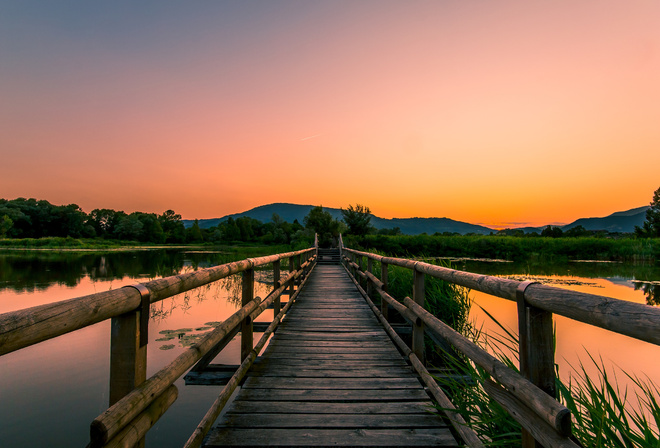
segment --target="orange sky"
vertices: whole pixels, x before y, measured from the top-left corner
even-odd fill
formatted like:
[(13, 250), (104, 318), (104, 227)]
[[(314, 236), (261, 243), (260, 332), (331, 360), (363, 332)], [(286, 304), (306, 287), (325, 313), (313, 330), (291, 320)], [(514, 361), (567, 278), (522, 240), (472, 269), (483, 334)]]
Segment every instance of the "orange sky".
[(80, 0), (63, 5), (52, 2), (4, 2), (0, 11), (0, 198), (34, 197), (58, 204), (78, 203), (86, 212), (99, 208), (160, 213), (170, 207), (188, 219), (218, 217), (276, 201), (340, 207), (362, 202), (380, 217), (435, 216), (488, 225), (538, 225), (603, 215), (648, 204), (660, 181), (660, 1), (498, 2), (454, 1), (219, 1), (193, 5), (166, 1), (92, 3)]

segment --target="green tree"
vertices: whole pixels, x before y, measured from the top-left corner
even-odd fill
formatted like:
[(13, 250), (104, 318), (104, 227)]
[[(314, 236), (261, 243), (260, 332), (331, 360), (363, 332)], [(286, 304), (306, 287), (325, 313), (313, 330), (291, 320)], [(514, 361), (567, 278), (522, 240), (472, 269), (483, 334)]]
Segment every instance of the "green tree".
[(117, 211), (110, 209), (95, 209), (87, 216), (87, 223), (94, 227), (97, 236), (105, 238), (112, 238), (116, 236), (115, 229), (117, 225), (123, 218), (127, 216), (125, 212), (121, 211)]
[(180, 243), (185, 242), (185, 227), (182, 221), (182, 218), (180, 214), (176, 214), (173, 210), (168, 210), (158, 217), (158, 221), (159, 221), (165, 236), (165, 242), (170, 243)]
[(635, 232), (638, 236), (654, 238), (660, 237), (660, 187), (653, 193), (653, 198), (650, 204), (650, 208), (646, 212), (646, 219), (642, 227), (636, 227)]
[(119, 239), (137, 241), (139, 240), (142, 234), (143, 225), (138, 216), (137, 213), (131, 213), (130, 215), (123, 217), (115, 227), (114, 232)]
[(138, 213), (138, 217), (143, 226), (139, 240), (145, 242), (164, 243), (166, 237), (160, 222), (156, 214), (152, 213)]
[(348, 232), (351, 234), (361, 236), (365, 235), (370, 232), (371, 228), (370, 222), (371, 218), (371, 213), (369, 208), (360, 204), (356, 204), (355, 207), (350, 204), (346, 210), (341, 209), (344, 223), (348, 226)]
[(205, 241), (197, 219), (196, 218), (193, 224), (188, 230), (187, 233), (187, 242), (199, 243)]
[(9, 216), (5, 214), (0, 219), (0, 238), (5, 238), (9, 232), (13, 225), (13, 222)]
[(316, 206), (310, 210), (310, 211), (303, 221), (306, 228), (312, 230), (318, 235), (319, 243), (320, 247), (329, 247), (333, 245), (333, 241), (339, 234), (339, 222), (328, 212), (323, 211), (322, 206)]
[(587, 230), (582, 225), (578, 225), (576, 226), (571, 228), (564, 233), (564, 236), (569, 237), (585, 237), (590, 236), (593, 234), (591, 232)]
[(548, 225), (547, 227), (542, 230), (541, 235), (542, 237), (546, 237), (557, 238), (562, 237), (563, 233), (563, 232), (560, 227), (552, 226)]

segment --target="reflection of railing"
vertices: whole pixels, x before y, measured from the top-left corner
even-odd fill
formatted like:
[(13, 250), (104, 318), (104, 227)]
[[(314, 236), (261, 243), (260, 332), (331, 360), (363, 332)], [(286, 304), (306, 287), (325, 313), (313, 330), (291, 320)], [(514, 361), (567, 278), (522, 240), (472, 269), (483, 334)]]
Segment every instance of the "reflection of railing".
[[(660, 346), (660, 309), (606, 297), (576, 292), (529, 282), (522, 282), (449, 269), (418, 261), (389, 257), (343, 248), (343, 260), (366, 295), (372, 296), (375, 291), (381, 298), (381, 311), (370, 304), (387, 328), (388, 304), (413, 324), (412, 351), (399, 338), (398, 342), (431, 390), (437, 387), (419, 360), (424, 360), (424, 335), (426, 330), (432, 338), (446, 340), (487, 372), (498, 382), (489, 380), (482, 385), (487, 393), (507, 410), (523, 426), (523, 447), (534, 447), (536, 439), (545, 446), (576, 447), (571, 440), (571, 416), (569, 410), (556, 401), (554, 368), (553, 313), (561, 315), (655, 344)], [(425, 275), (517, 302), (518, 312), (521, 374), (517, 373), (423, 309), (425, 300), (424, 281)], [(406, 297), (401, 303), (387, 293), (388, 265), (411, 269), (414, 273), (412, 298)], [(373, 274), (373, 261), (379, 262), (381, 270), (380, 279)], [(366, 270), (363, 265), (364, 257), (367, 261)], [(451, 402), (442, 407), (452, 408)], [(460, 423), (454, 426), (460, 431)], [(436, 396), (440, 403), (443, 397)]]
[[(7, 313), (0, 315), (0, 356), (111, 318), (111, 334), (110, 408), (93, 421), (91, 427), (91, 446), (131, 446), (140, 443), (146, 433), (177, 398), (177, 390), (173, 383), (200, 360), (208, 364), (240, 329), (241, 333), (241, 359), (243, 363), (232, 380), (234, 389), (251, 364), (265, 344), (267, 336), (253, 348), (252, 321), (272, 303), (275, 319), (265, 334), (270, 335), (283, 315), (280, 309), (280, 297), (288, 287), (290, 296), (289, 305), (293, 302), (295, 285), (303, 278), (315, 262), (315, 248), (238, 261), (184, 274), (155, 280), (114, 290)], [(146, 361), (147, 327), (150, 304), (238, 273), (242, 273), (242, 308), (150, 378), (146, 380)], [(274, 290), (263, 300), (254, 297), (254, 268), (272, 264), (274, 275)], [(282, 259), (289, 259), (289, 275), (280, 278), (280, 264)], [(199, 427), (192, 439), (201, 432)]]

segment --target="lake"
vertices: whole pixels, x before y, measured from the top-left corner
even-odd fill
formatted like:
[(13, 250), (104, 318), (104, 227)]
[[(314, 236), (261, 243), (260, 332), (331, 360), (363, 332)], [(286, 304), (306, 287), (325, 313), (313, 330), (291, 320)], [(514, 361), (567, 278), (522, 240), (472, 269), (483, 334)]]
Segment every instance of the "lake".
[[(89, 442), (89, 423), (107, 408), (109, 373), (110, 321), (106, 321), (2, 357), (0, 363), (0, 441), (7, 447), (34, 445), (56, 447), (84, 446)], [(135, 283), (219, 264), (264, 253), (224, 253), (216, 251), (192, 251), (177, 249), (127, 252), (0, 252), (0, 313), (104, 291)], [(607, 263), (526, 264), (461, 260), (454, 263), (457, 269), (524, 280), (530, 279), (555, 286), (658, 306), (660, 289), (660, 269), (656, 266)], [(240, 301), (240, 277), (221, 280), (211, 285), (153, 304), (149, 323), (148, 376), (153, 374), (181, 353), (215, 322), (222, 321), (238, 309)], [(633, 374), (646, 375), (656, 380), (660, 377), (659, 347), (558, 317), (557, 322), (557, 360), (562, 376), (581, 360), (586, 361), (585, 349), (595, 357), (602, 357), (606, 365), (616, 365)], [(147, 436), (147, 446), (181, 447), (185, 442), (222, 388), (213, 386), (185, 386), (182, 378), (175, 383), (179, 389), (179, 398)], [(478, 307), (483, 306), (504, 325), (516, 329), (515, 303), (472, 292), (475, 304), (470, 315), (489, 332), (500, 331)], [(238, 365), (240, 346), (235, 340), (214, 362)], [(255, 294), (264, 297), (268, 289), (267, 282), (272, 280), (271, 271), (259, 271), (256, 276)], [(272, 311), (267, 310), (258, 320), (272, 320)]]

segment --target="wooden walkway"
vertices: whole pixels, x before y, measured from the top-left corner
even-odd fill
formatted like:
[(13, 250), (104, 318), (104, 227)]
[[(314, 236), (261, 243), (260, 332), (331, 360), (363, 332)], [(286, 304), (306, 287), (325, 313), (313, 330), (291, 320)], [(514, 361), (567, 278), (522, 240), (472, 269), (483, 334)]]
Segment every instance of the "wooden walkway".
[(271, 340), (265, 352), (255, 363), (237, 396), (205, 440), (205, 447), (236, 446), (421, 446), (454, 447), (458, 445), (447, 425), (435, 412), (428, 395), (412, 370), (397, 350), (342, 267), (337, 265), (317, 265), (303, 290)]

